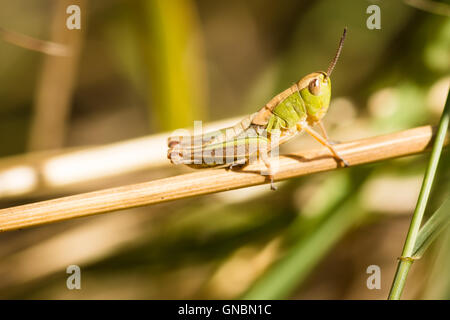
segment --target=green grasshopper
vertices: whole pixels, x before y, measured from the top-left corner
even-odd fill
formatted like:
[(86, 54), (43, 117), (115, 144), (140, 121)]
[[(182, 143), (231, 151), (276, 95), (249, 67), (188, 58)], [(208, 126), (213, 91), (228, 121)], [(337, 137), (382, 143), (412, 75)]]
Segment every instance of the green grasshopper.
[[(173, 164), (185, 164), (193, 168), (224, 167), (231, 168), (235, 166), (248, 164), (257, 158), (261, 159), (268, 170), (268, 177), (271, 183), (271, 188), (275, 190), (273, 183), (274, 171), (268, 157), (274, 148), (291, 139), (300, 133), (306, 132), (320, 143), (328, 148), (334, 157), (344, 165), (348, 166), (347, 161), (343, 159), (335, 149), (327, 134), (322, 122), (329, 106), (331, 94), (331, 83), (330, 76), (340, 55), (345, 38), (347, 29), (345, 28), (336, 53), (326, 72), (321, 71), (312, 73), (308, 75), (271, 99), (264, 107), (257, 112), (245, 118), (234, 126), (206, 134), (194, 135), (171, 136), (168, 140), (168, 157)], [(314, 125), (318, 125), (323, 135), (320, 134), (313, 129)]]

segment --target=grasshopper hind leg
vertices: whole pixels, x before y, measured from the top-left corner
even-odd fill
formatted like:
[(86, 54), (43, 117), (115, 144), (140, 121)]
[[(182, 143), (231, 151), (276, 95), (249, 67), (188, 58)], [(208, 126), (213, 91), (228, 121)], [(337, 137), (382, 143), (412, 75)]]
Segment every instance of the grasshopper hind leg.
[[(274, 184), (274, 177), (273, 168), (272, 168), (269, 160), (267, 155), (263, 155), (265, 156), (261, 156), (261, 159), (265, 165), (268, 171), (268, 175), (267, 176), (270, 181), (270, 186), (271, 190), (277, 190), (277, 188)], [(226, 170), (232, 170), (235, 168), (242, 169), (248, 165), (250, 163), (247, 161), (239, 160), (230, 164), (225, 167)]]
[(267, 154), (265, 154), (265, 155), (261, 157), (261, 159), (265, 165), (268, 171), (268, 175), (267, 176), (270, 181), (270, 186), (271, 190), (276, 191), (277, 189), (277, 188), (274, 184), (274, 174), (273, 169), (268, 158)]
[(239, 168), (241, 169), (245, 167), (248, 163), (244, 161), (245, 162), (241, 161), (238, 161), (234, 162), (230, 164), (225, 167), (226, 170), (233, 170), (235, 168)]
[(269, 167), (268, 164), (266, 164), (266, 168), (267, 166), (269, 171), (268, 178), (270, 181), (270, 186), (271, 190), (276, 191), (277, 189), (277, 188), (274, 183), (274, 176), (269, 163)]

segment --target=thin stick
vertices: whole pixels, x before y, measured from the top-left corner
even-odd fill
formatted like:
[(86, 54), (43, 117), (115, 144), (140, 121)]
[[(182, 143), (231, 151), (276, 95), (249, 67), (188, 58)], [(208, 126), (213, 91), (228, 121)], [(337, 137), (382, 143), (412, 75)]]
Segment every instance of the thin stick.
[[(0, 231), (6, 231), (59, 221), (135, 207), (164, 202), (206, 194), (257, 185), (269, 182), (267, 178), (258, 173), (265, 169), (262, 163), (254, 163), (239, 171), (228, 171), (224, 169), (209, 169), (201, 170), (191, 173), (134, 185), (125, 186), (35, 203), (0, 210)], [(382, 136), (374, 137), (336, 145), (336, 149), (340, 152), (351, 165), (355, 165), (420, 153), (427, 149), (433, 137), (433, 130), (431, 126), (425, 126)], [(340, 167), (325, 147), (316, 149), (279, 157), (275, 180), (277, 181), (309, 174), (336, 169)]]
[[(64, 144), (64, 140), (66, 136), (67, 124), (72, 104), (72, 98), (75, 88), (83, 40), (84, 29), (78, 30), (71, 30), (61, 26), (67, 17), (65, 10), (71, 5), (72, 0), (62, 0), (54, 3), (53, 14), (51, 20), (51, 39), (56, 42), (66, 43), (67, 47), (70, 49), (71, 55), (64, 58), (48, 55), (44, 57), (41, 71), (37, 80), (34, 102), (33, 115), (30, 127), (28, 148), (34, 151), (41, 150), (60, 149)], [(78, 5), (85, 11), (85, 6), (84, 1), (79, 0)]]
[(45, 54), (57, 56), (69, 56), (70, 52), (69, 48), (64, 44), (36, 39), (19, 33), (7, 30), (0, 28), (0, 39), (20, 47), (31, 50), (40, 52)]

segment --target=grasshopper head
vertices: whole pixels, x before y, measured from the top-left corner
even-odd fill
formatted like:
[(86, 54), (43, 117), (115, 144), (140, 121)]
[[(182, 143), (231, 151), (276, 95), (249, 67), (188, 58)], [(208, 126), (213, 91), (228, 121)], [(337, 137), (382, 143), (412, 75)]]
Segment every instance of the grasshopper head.
[(310, 74), (305, 77), (297, 83), (299, 88), (301, 97), (305, 103), (306, 110), (308, 115), (308, 120), (311, 122), (316, 122), (322, 119), (322, 117), (326, 114), (330, 102), (331, 92), (331, 81), (325, 72), (316, 72), (311, 74)]

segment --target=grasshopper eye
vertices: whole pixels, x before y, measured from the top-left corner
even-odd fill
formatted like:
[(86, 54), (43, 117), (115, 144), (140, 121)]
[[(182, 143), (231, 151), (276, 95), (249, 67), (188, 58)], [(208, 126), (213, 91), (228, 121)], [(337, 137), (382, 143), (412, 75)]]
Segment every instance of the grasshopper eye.
[(311, 94), (315, 95), (316, 96), (320, 94), (321, 89), (320, 82), (318, 78), (314, 79), (309, 83), (309, 84), (308, 88)]

